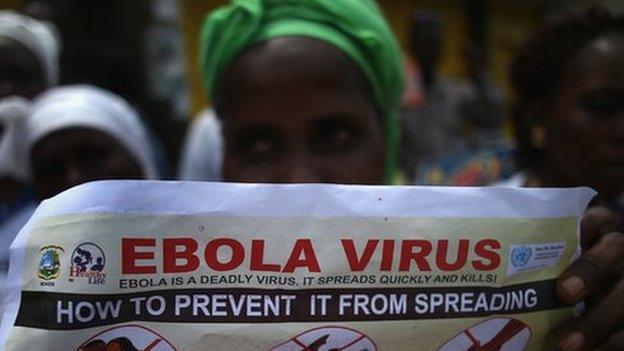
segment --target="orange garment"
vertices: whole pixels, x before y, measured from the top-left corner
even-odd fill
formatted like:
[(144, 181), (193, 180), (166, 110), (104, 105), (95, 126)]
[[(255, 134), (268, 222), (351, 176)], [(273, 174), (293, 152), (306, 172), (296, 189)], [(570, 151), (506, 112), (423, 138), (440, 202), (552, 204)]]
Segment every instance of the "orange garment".
[(416, 108), (422, 105), (425, 99), (424, 92), (422, 84), (421, 71), (420, 67), (417, 62), (407, 55), (403, 53), (403, 61), (405, 73), (405, 83), (406, 83), (402, 98), (402, 108)]

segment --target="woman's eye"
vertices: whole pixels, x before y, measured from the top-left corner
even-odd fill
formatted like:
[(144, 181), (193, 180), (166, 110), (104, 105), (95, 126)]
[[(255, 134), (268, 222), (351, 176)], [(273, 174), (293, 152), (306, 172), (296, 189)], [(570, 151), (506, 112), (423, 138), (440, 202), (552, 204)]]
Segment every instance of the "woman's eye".
[(593, 101), (589, 102), (584, 106), (590, 111), (602, 115), (610, 115), (618, 110), (620, 104), (614, 101), (604, 100), (600, 100), (598, 101)]
[(274, 138), (269, 135), (263, 134), (242, 134), (240, 137), (235, 150), (244, 161), (250, 163), (261, 163), (273, 159), (279, 154), (280, 150), (278, 142)]
[(271, 153), (273, 149), (273, 146), (270, 140), (266, 139), (259, 139), (254, 141), (253, 141), (249, 147), (249, 152), (254, 155), (266, 155)]
[(45, 177), (55, 178), (63, 176), (67, 171), (67, 166), (62, 158), (58, 158), (54, 157), (35, 164), (33, 167), (33, 173), (41, 175)]
[(347, 148), (352, 146), (354, 142), (355, 136), (352, 130), (346, 129), (340, 129), (329, 132), (325, 141), (327, 146), (334, 149), (342, 149)]
[(342, 129), (334, 132), (332, 136), (332, 141), (335, 143), (339, 144), (343, 144), (347, 143), (351, 141), (353, 137), (353, 135), (352, 131), (344, 129)]
[(616, 96), (612, 94), (605, 95), (601, 94), (594, 96), (590, 96), (586, 98), (582, 101), (582, 105), (584, 109), (598, 117), (603, 118), (610, 118), (616, 115), (620, 111), (624, 109), (624, 95), (620, 96)]
[(109, 150), (103, 147), (91, 145), (84, 145), (78, 150), (75, 151), (81, 161), (95, 161), (100, 162), (104, 159), (109, 156)]
[(8, 71), (8, 78), (13, 81), (17, 85), (24, 86), (28, 86), (36, 83), (37, 79), (37, 73), (32, 70), (25, 69), (19, 68), (13, 68)]
[(361, 140), (359, 129), (346, 121), (334, 120), (328, 120), (320, 124), (315, 135), (312, 143), (315, 150), (320, 153), (339, 152), (349, 151), (358, 145), (360, 138)]

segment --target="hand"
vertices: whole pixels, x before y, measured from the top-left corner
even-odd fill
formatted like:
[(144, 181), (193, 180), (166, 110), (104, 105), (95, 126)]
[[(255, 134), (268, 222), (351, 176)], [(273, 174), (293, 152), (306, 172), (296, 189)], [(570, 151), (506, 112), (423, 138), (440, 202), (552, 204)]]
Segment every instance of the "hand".
[(556, 291), (558, 297), (564, 304), (573, 305), (581, 301), (587, 301), (587, 308), (585, 312), (562, 327), (556, 342), (557, 349), (568, 351), (593, 350), (598, 347), (611, 351), (624, 349), (624, 235), (617, 232), (617, 217), (606, 208), (596, 207), (586, 211), (581, 222), (581, 245), (583, 249), (583, 255), (568, 268), (561, 276), (558, 281)]

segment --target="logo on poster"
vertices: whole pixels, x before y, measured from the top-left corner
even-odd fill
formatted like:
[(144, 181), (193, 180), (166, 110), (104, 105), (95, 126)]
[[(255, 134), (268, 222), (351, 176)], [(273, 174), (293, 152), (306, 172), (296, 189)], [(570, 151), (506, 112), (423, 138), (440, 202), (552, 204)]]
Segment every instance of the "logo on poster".
[(514, 248), (511, 253), (511, 262), (514, 267), (522, 267), (526, 265), (532, 256), (532, 248), (529, 246), (520, 246)]
[[(62, 247), (53, 245), (47, 245), (49, 246), (42, 247), (39, 251), (41, 256), (38, 267), (38, 277), (43, 280), (47, 282), (55, 279), (59, 276), (60, 272), (60, 256), (64, 251)], [(43, 283), (42, 281), (42, 285), (54, 285), (54, 283)]]
[(106, 257), (104, 251), (97, 245), (93, 243), (87, 242), (81, 244), (73, 250), (71, 257), (71, 263), (69, 275), (69, 281), (71, 282), (77, 279), (87, 280), (89, 284), (101, 285), (105, 284), (107, 275), (104, 271), (106, 263)]

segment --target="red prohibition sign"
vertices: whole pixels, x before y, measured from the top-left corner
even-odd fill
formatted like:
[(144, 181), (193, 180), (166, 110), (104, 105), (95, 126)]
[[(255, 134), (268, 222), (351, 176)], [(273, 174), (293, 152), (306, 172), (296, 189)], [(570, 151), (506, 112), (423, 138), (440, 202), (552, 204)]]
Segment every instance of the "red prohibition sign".
[(377, 351), (377, 347), (373, 341), (367, 336), (361, 332), (350, 328), (335, 326), (328, 326), (309, 330), (295, 336), (285, 342), (274, 347), (269, 351)]
[(107, 329), (95, 335), (78, 347), (77, 351), (179, 351), (174, 346), (161, 335), (155, 331), (139, 325), (125, 325)]

